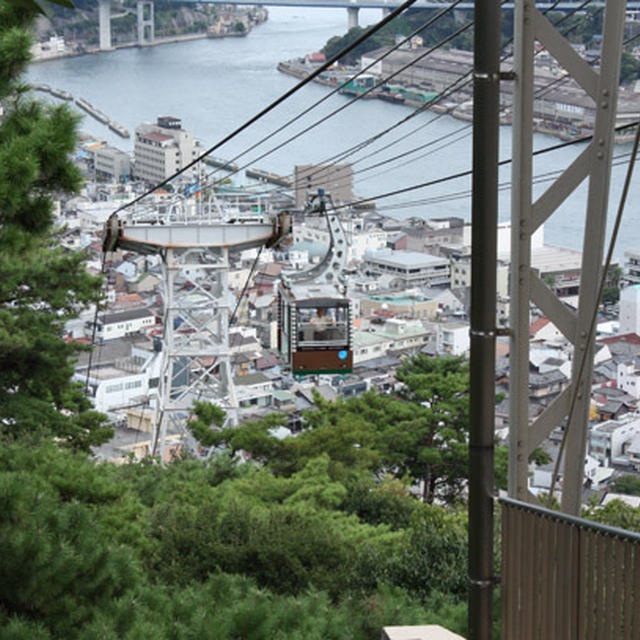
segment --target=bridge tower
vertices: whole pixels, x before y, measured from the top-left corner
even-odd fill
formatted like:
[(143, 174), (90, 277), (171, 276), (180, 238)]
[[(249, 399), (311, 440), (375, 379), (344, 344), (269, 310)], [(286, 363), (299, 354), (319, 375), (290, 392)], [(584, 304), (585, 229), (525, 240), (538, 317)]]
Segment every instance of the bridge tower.
[(359, 26), (358, 16), (359, 16), (359, 7), (347, 7), (348, 21), (348, 30)]
[(136, 5), (137, 11), (137, 31), (138, 45), (141, 46), (153, 43), (155, 38), (154, 21), (154, 3), (150, 0), (138, 0)]
[(101, 51), (109, 50), (112, 48), (111, 37), (111, 0), (99, 0), (99, 47)]
[[(519, 0), (515, 5), (515, 81), (513, 135), (511, 273), (511, 301), (509, 495), (517, 500), (532, 501), (527, 484), (529, 456), (553, 430), (566, 422), (562, 510), (579, 516), (581, 504), (595, 335), (593, 324), (600, 279), (603, 271), (603, 257), (623, 34), (624, 30), (626, 0), (607, 0), (603, 31), (600, 65), (598, 70), (587, 64), (541, 12), (534, 0)], [(567, 169), (537, 198), (533, 197), (532, 181), (533, 155), (534, 59), (537, 40), (583, 88), (591, 100), (596, 114), (593, 138)], [(578, 309), (574, 312), (564, 305), (531, 267), (531, 237), (585, 179), (588, 184)], [(569, 386), (531, 423), (528, 413), (529, 389), (529, 320), (531, 303), (541, 310), (573, 346), (572, 376)]]

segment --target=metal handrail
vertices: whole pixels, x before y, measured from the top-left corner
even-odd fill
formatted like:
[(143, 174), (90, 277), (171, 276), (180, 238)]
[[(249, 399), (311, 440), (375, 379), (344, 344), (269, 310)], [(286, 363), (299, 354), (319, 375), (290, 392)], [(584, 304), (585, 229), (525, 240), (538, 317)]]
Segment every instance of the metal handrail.
[(590, 529), (598, 532), (632, 540), (632, 541), (640, 543), (640, 533), (630, 531), (599, 523), (575, 516), (543, 507), (533, 504), (520, 501), (506, 497), (500, 497), (499, 503), (531, 511), (541, 515), (549, 517), (575, 525), (585, 529)]
[(504, 497), (500, 502), (502, 508), (502, 640), (637, 640), (640, 636), (640, 534)]

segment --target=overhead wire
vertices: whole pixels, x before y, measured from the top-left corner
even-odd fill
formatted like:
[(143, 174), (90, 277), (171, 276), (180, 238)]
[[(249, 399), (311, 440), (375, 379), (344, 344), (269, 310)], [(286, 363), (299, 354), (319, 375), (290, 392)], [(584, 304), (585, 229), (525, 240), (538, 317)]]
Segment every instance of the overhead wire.
[(417, 0), (407, 0), (392, 11), (379, 22), (371, 27), (353, 42), (317, 68), (293, 87), (282, 94), (268, 105), (194, 159), (165, 179), (123, 205), (113, 213), (117, 213), (135, 204), (170, 182), (202, 161), (208, 156), (259, 120), (316, 78), (339, 60), (380, 30), (397, 16), (414, 4)]
[[(472, 170), (468, 169), (420, 183), (371, 196), (347, 203), (336, 205), (333, 210), (342, 210), (361, 205), (375, 200), (379, 200), (425, 188), (451, 181), (472, 175)], [(534, 151), (532, 155), (536, 156), (574, 145), (589, 141), (594, 137), (590, 134), (578, 138), (547, 147)], [(639, 121), (634, 121), (618, 127), (614, 131), (623, 131), (636, 126)], [(499, 166), (504, 166), (512, 163), (512, 158), (507, 158), (498, 163)]]
[[(352, 147), (320, 162), (317, 171), (305, 174), (305, 178), (315, 178), (319, 179), (323, 172), (327, 170), (324, 165), (331, 162), (342, 162), (352, 155), (424, 111), (433, 107), (454, 93), (461, 90), (470, 83), (471, 69), (452, 83), (435, 99), (419, 107), (413, 112), (387, 129)], [(379, 154), (430, 125), (444, 115), (449, 115), (445, 112), (442, 112), (427, 122), (420, 125), (401, 137), (395, 139), (383, 147), (375, 150), (352, 163), (354, 165), (369, 157)], [(445, 135), (441, 138), (428, 142), (409, 151), (373, 166), (381, 166), (392, 161), (423, 149), (459, 132), (470, 130), (473, 125), (469, 124)], [(590, 3), (593, 0), (584, 0), (581, 4), (568, 13), (563, 15), (553, 26), (560, 24)], [(556, 0), (553, 6), (548, 8), (544, 13), (551, 11), (558, 5), (560, 0)], [(280, 188), (269, 191), (265, 193), (282, 192), (289, 190)], [(352, 176), (371, 169), (367, 168), (354, 171)], [(551, 82), (567, 82), (566, 78), (562, 77)], [(513, 39), (511, 38), (504, 43), (503, 48), (509, 46)], [(502, 57), (502, 62), (510, 58), (511, 54)], [(576, 25), (563, 34), (565, 35), (575, 29)], [(418, 160), (427, 156), (419, 156)]]
[[(433, 146), (436, 143), (460, 133), (464, 134), (453, 140), (455, 142), (463, 139), (467, 134), (462, 132), (467, 132), (473, 126), (469, 124), (446, 134), (436, 139), (397, 155), (364, 168), (354, 171), (348, 179), (352, 179), (352, 177), (410, 155), (425, 148)], [(534, 95), (538, 97), (545, 95), (554, 85), (565, 83), (570, 79), (567, 77), (561, 77), (555, 79), (543, 87), (539, 87), (536, 91)], [(390, 170), (396, 170), (408, 164), (424, 158), (444, 148), (445, 144), (422, 155), (393, 166)], [(629, 44), (640, 37), (640, 32), (622, 42), (625, 46)], [(376, 178), (384, 173), (377, 173), (361, 179), (363, 181)], [(595, 65), (599, 61), (600, 57), (599, 55), (592, 60), (590, 64)], [(566, 20), (570, 15), (565, 14), (554, 26), (560, 22)], [(574, 9), (573, 13), (579, 10), (588, 3), (584, 2), (580, 6)], [(431, 121), (420, 126), (419, 129), (429, 125)], [(365, 157), (369, 157), (381, 150), (377, 150)], [(363, 159), (353, 162), (354, 165)], [(386, 207), (386, 209), (394, 208), (393, 206)], [(575, 24), (570, 30), (575, 30)], [(599, 7), (599, 12), (603, 9)]]
[[(423, 199), (397, 203), (376, 207), (376, 211), (385, 211), (400, 210), (420, 206), (424, 206), (447, 203), (457, 200), (470, 198), (471, 190), (465, 190), (456, 192), (443, 194)], [(540, 184), (551, 181), (559, 176), (563, 170), (555, 170), (533, 176), (532, 184)], [(611, 164), (616, 167), (626, 165), (631, 155), (630, 152), (613, 157), (616, 161)], [(499, 190), (504, 191), (511, 188), (511, 181), (506, 181), (499, 184)]]
[[(406, 117), (395, 123), (386, 129), (357, 144), (350, 148), (321, 161), (315, 170), (304, 176), (308, 179), (319, 179), (323, 172), (328, 171), (326, 164), (333, 162), (342, 162), (355, 153), (369, 145), (424, 111), (432, 108), (454, 93), (459, 91), (470, 83), (471, 69), (455, 81), (435, 98), (419, 107)], [(428, 126), (448, 113), (442, 112), (427, 122), (420, 125), (403, 136), (394, 140), (383, 147), (352, 163), (356, 164), (366, 157), (370, 157), (384, 151)], [(570, 17), (590, 3), (593, 0), (584, 0), (581, 4), (556, 22), (554, 26), (556, 26)], [(270, 193), (286, 192), (291, 189), (279, 187), (265, 192)], [(269, 154), (263, 155), (228, 175), (236, 173)], [(554, 4), (542, 13), (547, 13), (555, 8), (561, 0), (557, 0)], [(377, 84), (375, 88), (387, 82), (391, 76), (387, 76)], [(399, 71), (404, 70), (419, 60), (419, 57)], [(434, 143), (430, 141), (415, 150), (419, 150)], [(503, 48), (508, 46), (512, 41), (512, 37), (504, 43)], [(467, 125), (457, 131), (468, 130), (472, 125)], [(508, 55), (503, 57), (503, 61), (512, 56)], [(463, 28), (473, 25), (473, 21), (468, 24)], [(355, 175), (364, 170), (360, 170), (353, 173)], [(446, 135), (453, 135), (457, 132), (452, 132)], [(565, 78), (559, 79), (566, 82)], [(577, 27), (573, 26), (569, 31)], [(276, 151), (277, 147), (270, 152)], [(391, 75), (395, 77), (396, 73)]]
[(304, 128), (267, 151), (240, 167), (235, 168), (222, 178), (210, 184), (206, 183), (202, 186), (212, 188), (219, 185), (226, 179), (281, 149), (285, 146), (309, 132), (352, 105), (358, 101), (363, 99), (381, 86), (401, 73), (425, 57), (457, 37), (462, 33), (471, 27), (474, 23), (470, 21), (436, 44), (420, 55), (415, 59), (388, 75), (360, 94)]
[[(304, 116), (333, 96), (357, 78), (364, 74), (387, 57), (394, 51), (400, 48), (414, 37), (429, 27), (446, 14), (455, 9), (455, 7), (464, 0), (456, 0), (452, 4), (447, 6), (404, 38), (400, 39), (397, 43), (346, 80), (335, 87), (328, 93), (318, 100), (288, 120), (282, 125), (227, 161), (223, 166), (210, 173), (206, 178), (210, 178), (217, 173), (228, 168), (232, 169), (232, 165), (239, 159), (276, 135)], [(244, 167), (230, 171), (230, 175), (241, 171)]]
[[(555, 79), (543, 87), (539, 87), (533, 95), (537, 98), (545, 95), (553, 86), (567, 82), (569, 77), (563, 77)], [(401, 159), (404, 154), (399, 155), (378, 163), (353, 172), (354, 176), (360, 174), (388, 163), (394, 160)], [(407, 164), (424, 158), (440, 150), (445, 147), (438, 147), (437, 149), (431, 150), (427, 153), (402, 163), (395, 165), (391, 170), (399, 169)], [(472, 125), (468, 124), (442, 137), (443, 139), (461, 132), (468, 132)], [(407, 156), (432, 145), (435, 141), (430, 141), (425, 144), (405, 152)], [(636, 35), (625, 40), (623, 44), (627, 44), (640, 37), (640, 32)], [(361, 179), (361, 181), (375, 178), (382, 175), (380, 172), (375, 174)], [(596, 65), (600, 58), (598, 55), (590, 64)], [(454, 142), (463, 139), (467, 134), (458, 138)], [(442, 139), (436, 139), (437, 143)]]

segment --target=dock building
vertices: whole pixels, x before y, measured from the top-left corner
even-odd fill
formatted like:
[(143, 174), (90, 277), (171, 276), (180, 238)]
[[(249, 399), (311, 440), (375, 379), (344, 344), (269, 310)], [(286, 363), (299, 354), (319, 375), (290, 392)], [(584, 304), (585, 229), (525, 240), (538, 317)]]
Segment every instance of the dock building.
[[(425, 48), (390, 50), (383, 48), (366, 53), (361, 59), (361, 66), (374, 65), (369, 71), (382, 77), (394, 74), (394, 82), (409, 86), (414, 86), (440, 94), (457, 85), (461, 88), (449, 97), (447, 107), (457, 116), (468, 119), (472, 118), (472, 84), (461, 82), (461, 78), (467, 74), (470, 79), (473, 68), (473, 52), (453, 49), (432, 52), (427, 57)], [(595, 103), (575, 81), (569, 78), (558, 81), (565, 73), (558, 65), (543, 57), (535, 64), (533, 119), (537, 129), (563, 133), (568, 136), (581, 134), (594, 128), (595, 121)], [(618, 99), (616, 127), (635, 121), (640, 105), (640, 94), (621, 88)], [(509, 122), (513, 98), (513, 83), (505, 82), (501, 84), (501, 105), (503, 109), (503, 121)], [(512, 60), (506, 59), (500, 64), (503, 71), (510, 71), (513, 66)], [(383, 55), (384, 59), (374, 64)]]

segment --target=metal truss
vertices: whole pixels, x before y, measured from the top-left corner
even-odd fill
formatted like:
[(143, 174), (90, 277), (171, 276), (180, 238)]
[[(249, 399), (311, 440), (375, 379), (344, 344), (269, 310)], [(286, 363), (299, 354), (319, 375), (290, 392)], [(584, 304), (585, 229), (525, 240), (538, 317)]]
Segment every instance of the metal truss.
[(291, 232), (291, 216), (288, 212), (272, 213), (267, 200), (248, 194), (209, 195), (206, 199), (173, 197), (132, 208), (121, 217), (113, 214), (104, 226), (103, 247), (104, 252), (120, 249), (162, 256), (163, 318), (162, 361), (152, 440), (152, 454), (163, 457), (167, 434), (180, 433), (192, 453), (203, 453), (187, 428), (194, 401), (210, 401), (227, 411), (226, 427), (238, 424), (238, 405), (231, 372), (229, 334), (230, 309), (235, 302), (228, 285), (229, 252), (274, 245)]
[[(598, 72), (587, 64), (541, 13), (534, 0), (520, 0), (515, 7), (515, 80), (513, 136), (511, 282), (510, 421), (509, 472), (509, 496), (520, 500), (535, 501), (528, 489), (528, 457), (554, 429), (567, 421), (562, 500), (562, 511), (578, 515), (581, 504), (593, 362), (594, 336), (590, 330), (602, 266), (619, 75), (626, 0), (606, 0), (600, 68)], [(554, 183), (535, 201), (532, 196), (534, 67), (533, 59), (536, 40), (544, 47), (592, 99), (596, 115), (594, 135), (589, 144)], [(576, 313), (566, 307), (531, 268), (531, 236), (584, 180), (588, 180), (588, 199), (586, 204), (579, 303)], [(529, 392), (529, 318), (531, 302), (540, 309), (562, 333), (573, 347), (572, 376), (569, 386), (531, 423), (528, 416)]]
[[(238, 406), (234, 389), (230, 360), (229, 331), (230, 308), (233, 300), (228, 284), (228, 247), (208, 247), (204, 248), (167, 248), (163, 258), (164, 333), (163, 342), (163, 357), (160, 384), (158, 415), (154, 425), (153, 452), (163, 456), (167, 433), (184, 432), (194, 401), (211, 401), (227, 411), (227, 426), (236, 425)], [(187, 443), (193, 450), (197, 446), (187, 431)]]

